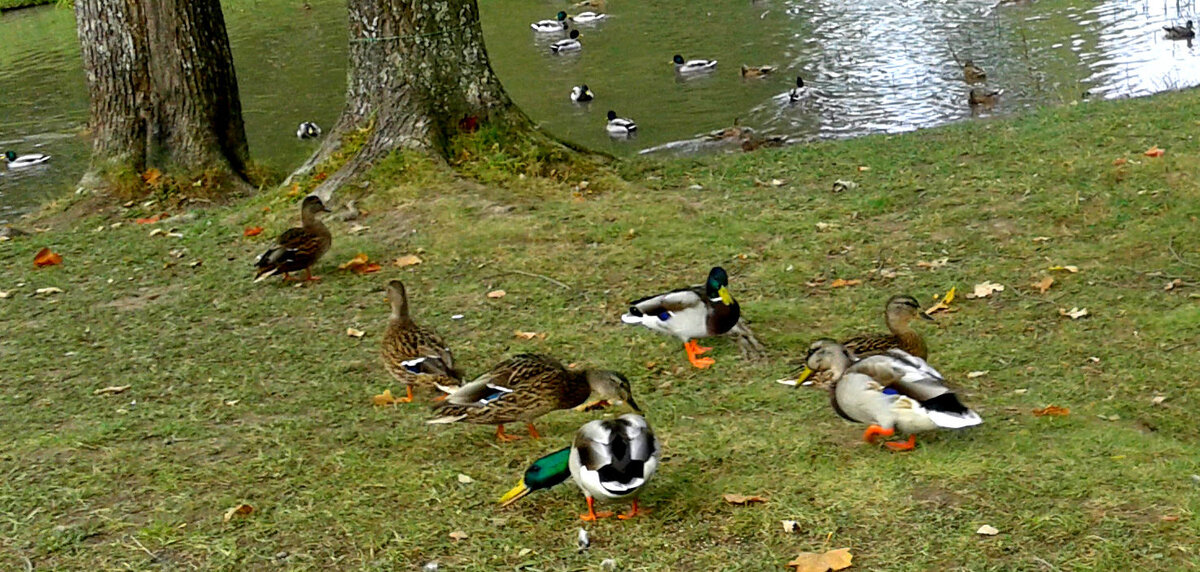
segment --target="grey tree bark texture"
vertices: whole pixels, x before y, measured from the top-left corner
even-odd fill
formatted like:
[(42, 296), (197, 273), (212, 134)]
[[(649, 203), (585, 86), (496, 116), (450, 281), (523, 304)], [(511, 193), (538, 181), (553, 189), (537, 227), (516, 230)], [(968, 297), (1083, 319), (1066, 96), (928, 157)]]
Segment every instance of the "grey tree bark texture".
[(532, 122), (513, 104), (491, 68), (482, 33), (476, 0), (348, 0), (350, 42), (346, 107), (320, 148), (292, 175), (305, 175), (340, 149), (342, 135), (370, 124), (371, 130), (366, 142), (338, 171), (330, 174), (313, 192), (327, 202), (334, 191), (371, 166), (373, 162), (398, 149), (417, 149), (445, 159), (451, 138), (461, 130), (496, 122), (505, 122), (516, 131), (534, 132)]
[(169, 175), (192, 177), (202, 174), (225, 174), (232, 186), (243, 187), (249, 155), (232, 57), (219, 0), (75, 0), (77, 27), (90, 96), (90, 124), (93, 140), (92, 165), (82, 185), (103, 188), (107, 174), (127, 172), (141, 173), (152, 166)]

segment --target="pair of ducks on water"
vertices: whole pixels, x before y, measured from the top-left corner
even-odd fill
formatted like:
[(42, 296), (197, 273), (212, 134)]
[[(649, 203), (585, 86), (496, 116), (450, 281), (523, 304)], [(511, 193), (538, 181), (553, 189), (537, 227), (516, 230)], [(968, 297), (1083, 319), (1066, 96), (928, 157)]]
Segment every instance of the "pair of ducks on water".
[[(540, 437), (531, 422), (554, 410), (588, 407), (589, 398), (624, 403), (640, 414), (628, 379), (617, 371), (568, 368), (549, 355), (521, 353), (503, 361), (461, 387), (450, 387), (465, 379), (448, 345), (438, 333), (413, 321), (404, 284), (395, 279), (386, 286), (391, 312), (379, 354), (389, 374), (406, 385), (406, 395), (398, 401), (412, 402), (415, 388), (432, 388), (443, 394), (435, 405), (438, 416), (427, 422), (435, 424), (463, 422), (496, 426), (496, 438), (503, 442), (518, 439), (503, 432), (506, 423), (525, 422), (532, 437)], [(830, 379), (832, 409), (848, 420), (870, 424), (863, 437), (870, 442), (900, 432), (909, 434), (909, 441), (885, 443), (891, 450), (912, 450), (916, 433), (941, 428), (962, 428), (982, 423), (978, 415), (963, 405), (944, 383), (944, 378), (924, 361), (928, 351), (922, 338), (908, 324), (915, 318), (931, 319), (911, 296), (897, 296), (888, 301), (885, 312), (890, 334), (859, 336), (839, 342), (823, 338), (810, 346), (802, 379), (814, 372)], [(637, 514), (636, 495), (655, 472), (661, 447), (643, 416), (628, 413), (614, 420), (594, 420), (579, 428), (572, 445), (533, 462), (521, 483), (501, 499), (506, 506), (534, 490), (550, 487), (572, 476), (588, 500), (588, 520), (605, 515), (594, 511), (593, 500), (635, 499), (628, 518)], [(699, 346), (696, 340), (725, 335), (741, 320), (740, 306), (730, 293), (727, 271), (715, 266), (703, 285), (677, 289), (633, 301), (621, 321), (680, 339), (690, 364), (704, 370), (715, 361), (702, 355), (712, 348)], [(258, 257), (258, 279), (305, 270), (307, 279), (315, 279), (307, 270), (329, 247), (331, 237), (317, 215), (328, 211), (317, 197), (307, 197), (302, 206), (302, 226), (284, 232), (277, 245)]]

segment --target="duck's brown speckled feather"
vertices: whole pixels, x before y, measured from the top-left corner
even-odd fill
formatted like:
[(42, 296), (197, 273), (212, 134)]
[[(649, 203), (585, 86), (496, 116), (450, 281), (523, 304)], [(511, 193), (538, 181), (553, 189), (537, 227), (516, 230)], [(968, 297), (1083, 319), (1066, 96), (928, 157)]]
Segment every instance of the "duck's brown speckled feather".
[[(584, 403), (592, 392), (584, 370), (570, 370), (551, 357), (539, 354), (519, 354), (498, 364), (435, 407), (437, 413), (444, 417), (463, 416), (462, 422), (477, 424), (500, 424), (520, 421), (529, 422), (551, 411), (573, 408)], [(509, 392), (498, 392), (494, 386), (505, 388)], [(488, 402), (488, 397), (500, 396)]]

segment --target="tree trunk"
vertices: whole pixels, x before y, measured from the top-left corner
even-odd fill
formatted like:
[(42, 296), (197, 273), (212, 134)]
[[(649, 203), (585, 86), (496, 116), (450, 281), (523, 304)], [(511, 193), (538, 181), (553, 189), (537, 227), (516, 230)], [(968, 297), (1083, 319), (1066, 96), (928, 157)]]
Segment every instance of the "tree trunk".
[(78, 31), (89, 88), (93, 153), (91, 170), (83, 181), (89, 186), (104, 186), (114, 176), (143, 172), (152, 167), (168, 175), (185, 179), (200, 177), (225, 189), (243, 188), (249, 155), (233, 63), (220, 5), (217, 0), (75, 0)]
[(340, 150), (342, 136), (370, 125), (370, 132), (363, 146), (313, 192), (327, 201), (334, 190), (371, 166), (373, 162), (398, 149), (417, 149), (445, 159), (453, 135), (491, 123), (502, 123), (518, 131), (531, 132), (535, 129), (527, 117), (513, 104), (491, 68), (485, 48), (476, 0), (348, 0), (350, 40), (347, 106), (321, 146), (294, 175), (305, 174)]

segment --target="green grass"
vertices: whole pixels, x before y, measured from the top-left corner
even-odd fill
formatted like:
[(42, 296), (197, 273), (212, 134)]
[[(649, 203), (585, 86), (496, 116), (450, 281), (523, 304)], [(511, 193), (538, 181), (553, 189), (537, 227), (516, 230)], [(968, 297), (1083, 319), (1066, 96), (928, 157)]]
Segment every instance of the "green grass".
[(55, 3), (59, 0), (0, 0), (0, 11), (22, 8)]
[[(326, 279), (307, 288), (251, 283), (251, 258), (295, 219), (295, 198), (271, 192), (176, 225), (183, 238), (156, 236), (130, 220), (155, 208), (131, 209), (118, 229), (107, 214), (0, 245), (0, 370), (0, 562), (4, 568), (71, 569), (414, 569), (434, 559), (446, 570), (592, 570), (611, 557), (625, 570), (778, 570), (798, 552), (849, 546), (860, 570), (1184, 570), (1197, 568), (1199, 462), (1195, 357), (1200, 335), (1200, 186), (1195, 138), (1200, 91), (1143, 99), (1040, 110), (1024, 118), (973, 122), (905, 135), (872, 137), (743, 155), (622, 164), (620, 181), (587, 188), (529, 176), (501, 188), (459, 182), (406, 156), (380, 168), (359, 205), (370, 212), (359, 235), (334, 222), (335, 246), (317, 270)], [(625, 372), (664, 445), (665, 460), (643, 496), (650, 517), (590, 525), (593, 548), (580, 555), (573, 545), (583, 498), (571, 484), (531, 496), (509, 511), (493, 506), (533, 458), (565, 444), (590, 414), (559, 411), (538, 423), (545, 439), (498, 446), (485, 426), (425, 426), (425, 405), (373, 408), (369, 399), (392, 384), (375, 355), (387, 313), (381, 287), (392, 277), (406, 281), (417, 319), (442, 331), (471, 373), (513, 352), (536, 351)], [(896, 455), (858, 442), (863, 428), (838, 420), (822, 393), (777, 385), (813, 337), (878, 330), (883, 300), (902, 291), (926, 300), (955, 285), (962, 294), (986, 279), (1006, 286), (987, 300), (961, 300), (925, 330), (931, 359), (987, 421), (973, 431), (921, 436), (916, 452)], [(763, 361), (743, 362), (733, 344), (716, 339), (712, 370), (690, 370), (678, 343), (618, 323), (626, 300), (700, 280), (714, 263), (730, 269), (732, 290), (769, 352)], [(386, 264), (378, 275), (356, 276), (334, 268), (360, 251)], [(43, 245), (64, 255), (63, 266), (36, 270), (30, 261)], [(763, 494), (767, 504), (739, 508), (722, 502), (723, 493)], [(1031, 410), (1050, 404), (1071, 408), (1068, 417), (1034, 417)], [(424, 264), (399, 270), (385, 261), (419, 252)], [(224, 511), (244, 501), (257, 510), (225, 524)], [(513, 330), (546, 332), (545, 340), (515, 340)], [(1030, 285), (1049, 274), (1057, 282), (1043, 295)], [(509, 270), (547, 275), (571, 285), (569, 289)], [(1085, 306), (1092, 315), (1073, 321), (1058, 313)], [(861, 286), (830, 289), (835, 278), (863, 279)], [(831, 193), (838, 178), (858, 182), (855, 190)], [(92, 392), (114, 384), (132, 387), (118, 396)], [(974, 534), (985, 523), (1002, 531), (990, 539)], [(243, 238), (243, 227), (267, 226), (260, 237)], [(1154, 144), (1167, 150), (1161, 159), (1141, 155)], [(918, 263), (944, 258), (950, 263), (932, 271)], [(1054, 265), (1078, 265), (1078, 274), (1048, 271)], [(783, 519), (799, 521), (799, 533), (784, 533)], [(348, 326), (368, 332), (361, 341), (345, 335)], [(483, 294), (500, 287), (508, 296), (494, 301)]]

